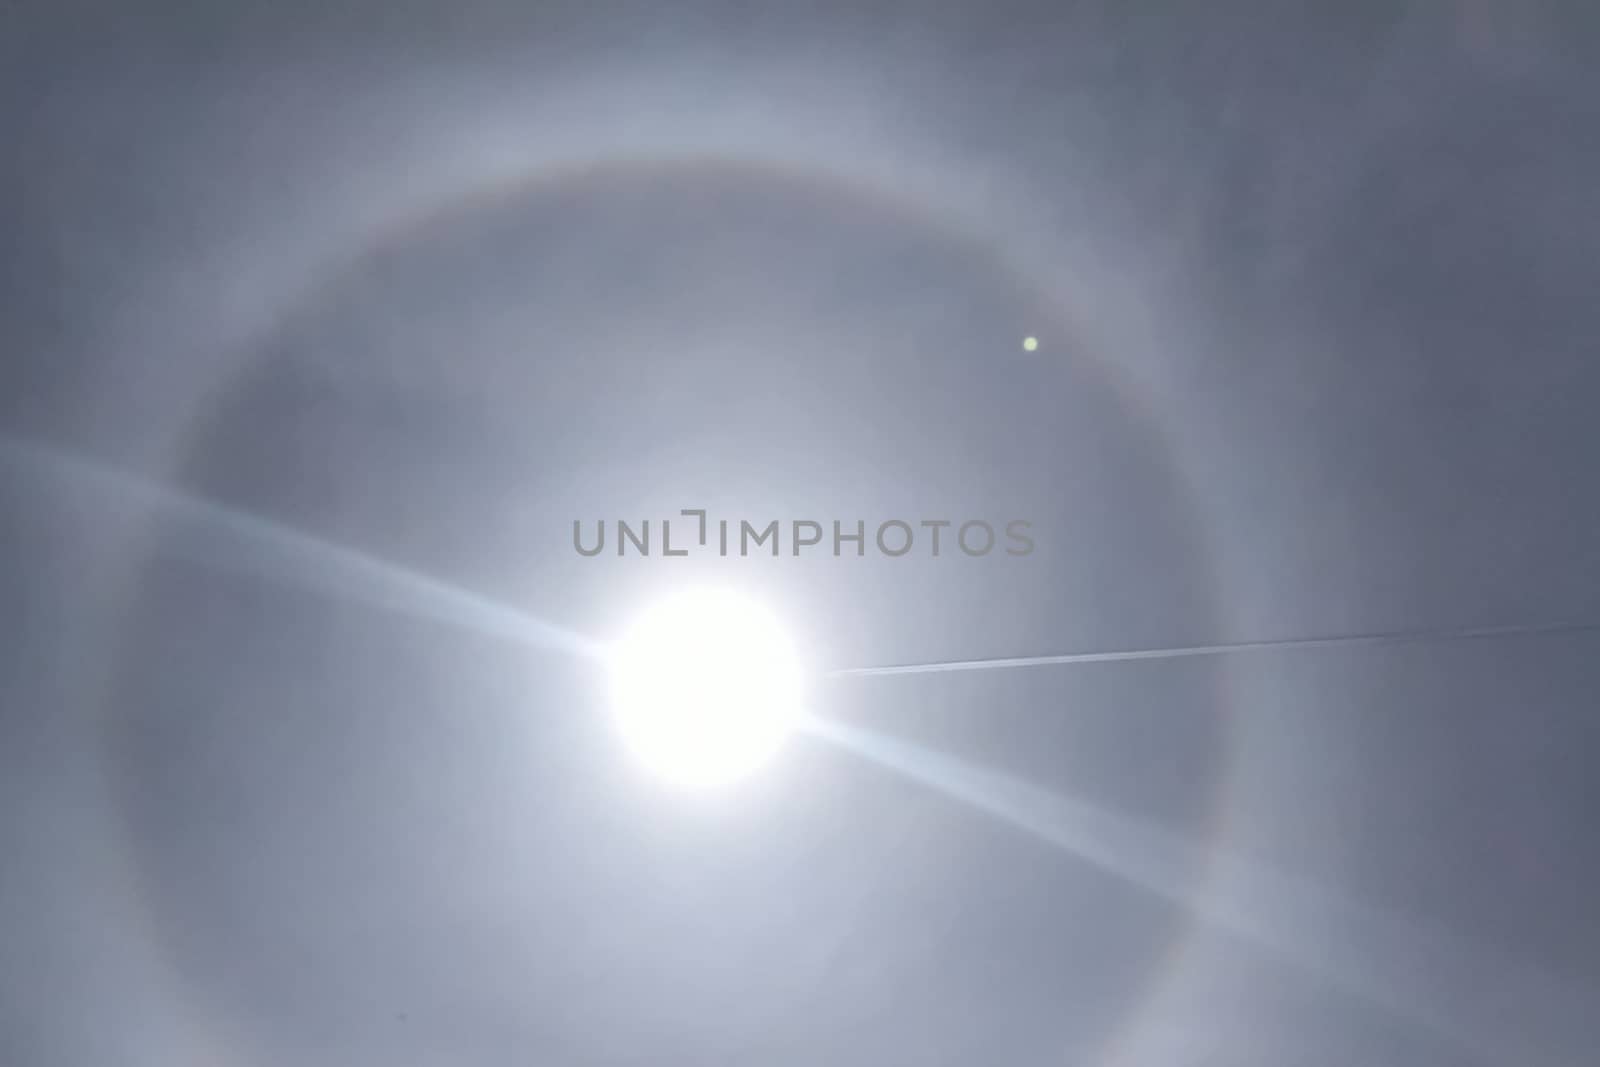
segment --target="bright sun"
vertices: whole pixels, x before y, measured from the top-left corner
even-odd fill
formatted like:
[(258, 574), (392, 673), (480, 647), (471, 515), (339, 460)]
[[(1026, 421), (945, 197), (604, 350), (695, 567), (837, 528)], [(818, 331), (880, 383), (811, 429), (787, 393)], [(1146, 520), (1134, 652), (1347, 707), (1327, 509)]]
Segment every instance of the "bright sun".
[(793, 647), (776, 619), (759, 605), (730, 591), (694, 588), (660, 600), (638, 617), (611, 652), (610, 671), (615, 714), (625, 740), (645, 765), (668, 780), (682, 785), (709, 786), (727, 784), (752, 772), (776, 753), (801, 715), (801, 671)]

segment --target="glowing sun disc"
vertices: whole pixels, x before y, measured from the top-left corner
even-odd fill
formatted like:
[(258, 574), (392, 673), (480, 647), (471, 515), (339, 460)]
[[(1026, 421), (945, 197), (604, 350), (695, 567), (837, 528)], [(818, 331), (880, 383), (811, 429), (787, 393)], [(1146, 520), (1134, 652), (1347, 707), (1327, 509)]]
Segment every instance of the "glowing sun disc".
[(801, 712), (801, 670), (792, 645), (777, 619), (758, 604), (728, 590), (696, 589), (679, 592), (651, 605), (632, 624), (611, 652), (610, 677), (614, 713), (623, 739), (646, 767), (668, 780), (682, 785), (707, 786), (728, 784), (756, 770), (776, 753), (797, 723)]

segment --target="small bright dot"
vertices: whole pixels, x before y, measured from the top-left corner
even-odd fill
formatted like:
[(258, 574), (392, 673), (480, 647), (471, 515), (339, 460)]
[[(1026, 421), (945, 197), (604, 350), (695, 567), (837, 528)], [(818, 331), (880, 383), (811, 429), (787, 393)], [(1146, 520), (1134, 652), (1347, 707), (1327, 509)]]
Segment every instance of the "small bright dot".
[(1032, 336), (1028, 336), (1023, 339), (1022, 345), (1023, 349), (1028, 352), (1032, 352), (1036, 351), (1039, 345), (1038, 337)]
[(637, 618), (611, 652), (610, 669), (615, 716), (624, 740), (645, 766), (671, 782), (694, 787), (728, 784), (756, 770), (776, 753), (799, 720), (801, 709), (801, 670), (792, 645), (777, 620), (760, 605), (726, 590), (697, 589), (680, 592), (654, 604)]

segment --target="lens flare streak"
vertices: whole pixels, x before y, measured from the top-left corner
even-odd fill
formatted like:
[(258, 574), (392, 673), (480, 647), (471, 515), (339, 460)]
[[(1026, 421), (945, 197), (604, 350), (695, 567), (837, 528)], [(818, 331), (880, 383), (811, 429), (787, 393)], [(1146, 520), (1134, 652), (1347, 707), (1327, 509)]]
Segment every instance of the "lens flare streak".
[(92, 494), (96, 507), (121, 508), (183, 524), (172, 533), (188, 535), (184, 549), (211, 564), (260, 575), (312, 590), (516, 643), (592, 658), (601, 656), (599, 645), (570, 630), (456, 586), (250, 514), (51, 449), (12, 441), (0, 441), (0, 457), (57, 483)]
[[(1254, 942), (1353, 995), (1374, 1001), (1497, 1063), (1560, 1067), (1573, 1048), (1592, 1044), (1600, 1031), (1600, 993), (1564, 984), (1500, 958), (1441, 931), (1388, 914), (1238, 856), (1180, 838), (1138, 819), (1124, 816), (914, 744), (841, 723), (812, 718), (806, 724), (807, 733), (1011, 825), (1181, 907), (1219, 929)], [(1471, 976), (1493, 974), (1493, 981), (1441, 981), (1441, 976)], [(1195, 885), (1195, 870), (1207, 870), (1206, 885)]]

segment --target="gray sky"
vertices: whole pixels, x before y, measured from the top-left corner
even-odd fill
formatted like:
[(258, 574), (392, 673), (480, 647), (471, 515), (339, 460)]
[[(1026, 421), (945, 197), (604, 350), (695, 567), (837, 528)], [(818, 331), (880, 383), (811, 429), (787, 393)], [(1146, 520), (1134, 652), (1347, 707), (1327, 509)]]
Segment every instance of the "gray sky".
[[(1239, 5), (983, 4), (341, 3), (22, 5), (0, 34), (0, 590), (12, 618), (0, 663), (0, 1062), (9, 1065), (1103, 1065), (1581, 1065), (1600, 1041), (1597, 637), (1575, 634), (926, 675), (818, 678), (809, 698), (829, 728), (795, 740), (765, 772), (726, 791), (685, 795), (646, 777), (618, 749), (598, 672), (561, 634), (608, 640), (648, 596), (697, 580), (744, 588), (786, 619), (817, 670), (1387, 631), (1600, 623), (1600, 401), (1595, 30), (1582, 4)], [(737, 520), (1029, 519), (1031, 556), (586, 558), (572, 551), (572, 521), (661, 519), (689, 507)]]

